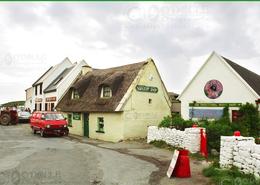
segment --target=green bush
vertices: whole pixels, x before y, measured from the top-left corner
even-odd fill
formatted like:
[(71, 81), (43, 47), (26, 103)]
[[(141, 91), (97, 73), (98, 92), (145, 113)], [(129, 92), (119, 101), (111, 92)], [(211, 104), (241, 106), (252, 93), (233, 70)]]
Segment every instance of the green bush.
[(241, 106), (239, 110), (239, 112), (241, 116), (238, 120), (238, 121), (233, 124), (235, 124), (239, 125), (236, 127), (241, 127), (237, 129), (240, 130), (243, 136), (253, 136), (255, 137), (260, 135), (260, 120), (259, 115), (258, 108), (252, 104), (246, 103), (246, 104)]
[(254, 175), (246, 174), (241, 173), (238, 169), (234, 167), (230, 169), (220, 169), (218, 163), (213, 163), (213, 164), (203, 170), (203, 175), (207, 177), (210, 177), (215, 184), (229, 185), (233, 184), (246, 185), (259, 185), (260, 183), (260, 181), (255, 179)]
[[(229, 108), (225, 107), (223, 110), (223, 116), (219, 120), (211, 121), (203, 120), (199, 122), (199, 126), (206, 128), (208, 145), (208, 150), (215, 149), (218, 151), (220, 150), (220, 136), (229, 136), (233, 135), (234, 131), (239, 130), (242, 136), (252, 136), (256, 138), (260, 136), (260, 121), (258, 109), (252, 104), (247, 103), (247, 104), (241, 106), (239, 111), (241, 116), (238, 121), (231, 123), (230, 121)], [(163, 119), (158, 127), (173, 127), (177, 129), (182, 130), (193, 125), (193, 121), (189, 120), (185, 121), (180, 115), (175, 115), (171, 116), (168, 116)]]
[(233, 131), (232, 128), (229, 123), (224, 122), (221, 118), (220, 120), (212, 121), (207, 121), (205, 120), (199, 123), (200, 126), (206, 128), (207, 138), (208, 147), (208, 151), (211, 151), (211, 149), (216, 149), (219, 153), (220, 149), (220, 137), (223, 136), (229, 136), (233, 135)]
[(180, 115), (176, 114), (177, 115), (169, 116), (164, 117), (164, 118), (159, 125), (159, 127), (166, 127), (170, 128), (173, 127), (179, 130), (184, 130), (184, 129), (192, 126), (193, 122), (190, 120), (185, 121)]
[(172, 123), (172, 117), (170, 116), (166, 116), (166, 118), (165, 116), (159, 125), (159, 127), (169, 127), (173, 126)]

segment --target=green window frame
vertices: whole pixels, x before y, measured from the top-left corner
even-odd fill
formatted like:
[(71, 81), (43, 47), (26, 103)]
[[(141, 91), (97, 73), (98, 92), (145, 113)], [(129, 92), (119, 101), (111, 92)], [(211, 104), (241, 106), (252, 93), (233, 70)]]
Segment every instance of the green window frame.
[(97, 120), (97, 131), (95, 132), (104, 133), (104, 117), (98, 117)]
[(73, 113), (73, 120), (81, 120), (81, 113)]

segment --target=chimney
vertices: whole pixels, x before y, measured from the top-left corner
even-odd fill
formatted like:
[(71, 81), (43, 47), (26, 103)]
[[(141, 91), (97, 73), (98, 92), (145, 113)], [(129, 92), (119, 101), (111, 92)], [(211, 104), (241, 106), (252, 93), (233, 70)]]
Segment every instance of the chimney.
[(81, 70), (82, 72), (82, 76), (86, 75), (88, 72), (92, 71), (92, 68), (87, 64), (85, 65), (83, 65)]

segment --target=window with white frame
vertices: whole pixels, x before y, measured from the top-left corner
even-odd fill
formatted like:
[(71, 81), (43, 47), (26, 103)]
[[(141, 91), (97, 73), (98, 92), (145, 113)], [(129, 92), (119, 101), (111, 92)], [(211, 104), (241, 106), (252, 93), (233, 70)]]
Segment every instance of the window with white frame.
[(108, 98), (112, 97), (112, 91), (110, 87), (108, 86), (103, 86), (102, 90), (101, 91), (101, 97), (104, 98)]
[(104, 117), (98, 117), (97, 120), (97, 132), (102, 132), (103, 134), (104, 130)]
[(80, 97), (78, 91), (75, 89), (73, 89), (72, 92), (72, 97), (70, 98), (75, 99), (79, 99)]

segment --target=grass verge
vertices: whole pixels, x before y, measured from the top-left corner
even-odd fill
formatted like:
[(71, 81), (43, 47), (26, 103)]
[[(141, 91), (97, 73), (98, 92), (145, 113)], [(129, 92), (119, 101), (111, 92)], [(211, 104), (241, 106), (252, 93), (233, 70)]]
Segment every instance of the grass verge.
[(210, 177), (215, 184), (218, 185), (260, 185), (260, 180), (255, 179), (254, 175), (250, 174), (244, 174), (237, 169), (238, 168), (233, 167), (230, 169), (222, 169), (220, 168), (218, 163), (214, 162), (214, 163), (209, 166), (209, 167), (204, 169), (203, 171), (203, 175), (207, 177)]

